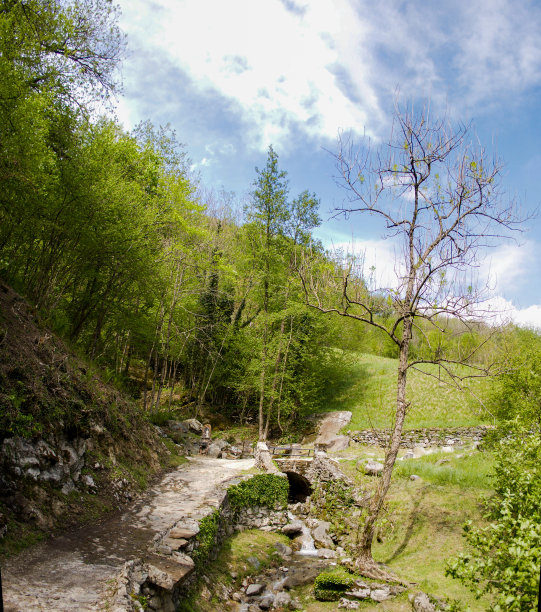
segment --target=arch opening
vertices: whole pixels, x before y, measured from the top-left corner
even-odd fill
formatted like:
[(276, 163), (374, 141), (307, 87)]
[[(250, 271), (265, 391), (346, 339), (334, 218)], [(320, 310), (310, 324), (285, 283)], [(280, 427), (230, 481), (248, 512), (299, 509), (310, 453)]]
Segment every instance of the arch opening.
[(287, 471), (289, 472), (285, 472), (288, 479), (289, 485), (288, 503), (292, 503), (305, 502), (307, 497), (311, 495), (312, 491), (312, 487), (307, 479), (301, 475), (295, 472)]

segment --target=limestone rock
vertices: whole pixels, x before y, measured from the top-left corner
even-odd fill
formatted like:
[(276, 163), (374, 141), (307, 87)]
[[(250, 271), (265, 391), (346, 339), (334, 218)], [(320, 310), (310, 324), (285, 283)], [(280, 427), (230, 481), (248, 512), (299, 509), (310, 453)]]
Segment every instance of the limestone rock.
[(221, 448), (218, 444), (213, 443), (211, 443), (208, 449), (207, 455), (210, 457), (217, 458), (221, 457), (222, 453), (222, 449)]
[(285, 525), (281, 528), (281, 532), (286, 535), (292, 537), (302, 533), (303, 524), (299, 519)]
[(364, 470), (366, 475), (377, 476), (383, 472), (384, 466), (383, 464), (373, 460), (368, 460), (364, 466)]
[(276, 542), (275, 547), (278, 553), (282, 556), (289, 556), (292, 554), (292, 550), (290, 547), (285, 545), (281, 542)]
[(275, 595), (269, 592), (264, 594), (261, 598), (259, 602), (259, 607), (263, 610), (269, 610), (273, 606), (275, 599)]
[(436, 607), (430, 600), (427, 594), (422, 592), (420, 592), (410, 596), (410, 601), (414, 612), (436, 612)]
[(316, 527), (312, 531), (312, 536), (317, 546), (321, 548), (331, 549), (334, 547), (334, 543), (328, 533), (330, 527), (330, 523), (326, 521), (319, 521)]
[(246, 595), (249, 596), (255, 596), (259, 595), (264, 591), (265, 587), (265, 585), (260, 583), (254, 583), (247, 586), (246, 591)]
[(289, 593), (282, 591), (277, 593), (274, 599), (273, 608), (285, 608), (287, 609), (291, 601), (291, 597)]
[(341, 598), (339, 602), (338, 608), (341, 609), (359, 609), (360, 605), (359, 602), (349, 600), (349, 599), (345, 598)]
[(184, 421), (183, 420), (184, 425), (188, 427), (188, 430), (193, 433), (200, 435), (202, 433), (203, 429), (203, 425), (201, 422), (194, 418), (190, 419), (188, 419)]

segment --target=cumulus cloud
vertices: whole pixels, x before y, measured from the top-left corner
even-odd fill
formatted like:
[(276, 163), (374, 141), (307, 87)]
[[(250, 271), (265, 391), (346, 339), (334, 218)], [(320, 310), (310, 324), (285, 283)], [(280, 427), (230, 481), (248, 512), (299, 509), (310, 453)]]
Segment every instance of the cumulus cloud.
[(317, 141), (334, 140), (339, 129), (365, 131), (376, 139), (385, 133), (397, 86), (405, 99), (417, 100), (429, 98), (437, 108), (480, 110), (491, 104), (495, 95), (514, 97), (541, 82), (541, 9), (527, 0), (454, 0), (444, 3), (369, 2), (365, 0), (305, 0), (231, 1), (197, 0), (119, 0), (123, 10), (122, 26), (128, 33), (133, 64), (153, 76), (152, 61), (173, 65), (183, 75), (182, 82), (163, 78), (143, 94), (155, 96), (157, 87), (167, 90), (171, 104), (182, 104), (186, 91), (185, 77), (198, 96), (222, 97), (230, 102), (226, 112), (238, 115), (246, 145), (263, 151), (271, 142), (282, 148), (293, 145), (287, 138), (298, 129)]

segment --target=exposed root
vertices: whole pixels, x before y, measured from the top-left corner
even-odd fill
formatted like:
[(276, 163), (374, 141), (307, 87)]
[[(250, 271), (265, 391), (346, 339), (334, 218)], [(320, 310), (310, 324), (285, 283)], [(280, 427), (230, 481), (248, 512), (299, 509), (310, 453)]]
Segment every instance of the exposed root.
[(399, 578), (398, 576), (391, 571), (375, 561), (370, 555), (360, 555), (355, 562), (355, 567), (360, 574), (367, 578), (380, 581), (396, 583), (408, 588), (412, 586), (412, 584)]

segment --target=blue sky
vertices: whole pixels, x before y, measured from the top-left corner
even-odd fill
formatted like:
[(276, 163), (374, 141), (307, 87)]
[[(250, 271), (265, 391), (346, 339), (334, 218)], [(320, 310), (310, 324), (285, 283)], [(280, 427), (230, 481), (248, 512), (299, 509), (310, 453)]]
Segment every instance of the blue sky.
[[(355, 239), (355, 247), (365, 253), (368, 266), (374, 263), (382, 274), (392, 273), (394, 253), (391, 243), (382, 241), (382, 229), (361, 217), (327, 221), (335, 207), (343, 202), (343, 191), (334, 184), (334, 161), (329, 151), (336, 151), (339, 129), (368, 134), (376, 143), (388, 137), (397, 88), (401, 99), (420, 105), (430, 98), (431, 109), (459, 121), (472, 122), (482, 144), (505, 161), (503, 188), (517, 199), (525, 215), (541, 204), (541, 3), (525, 0), (445, 0), (437, 2), (342, 0), (121, 0), (121, 26), (128, 36), (128, 56), (122, 66), (124, 94), (118, 101), (117, 114), (128, 130), (142, 120), (174, 127), (204, 185), (236, 193), (240, 201), (247, 198), (258, 167), (264, 166), (269, 143), (275, 147), (282, 168), (288, 171), (292, 198), (306, 188), (321, 197), (321, 215), (325, 221), (317, 233), (325, 243), (338, 245)], [(528, 221), (518, 243), (507, 243), (492, 251), (479, 275), (491, 272), (494, 300), (517, 322), (541, 326), (541, 276), (540, 271), (541, 217)]]

